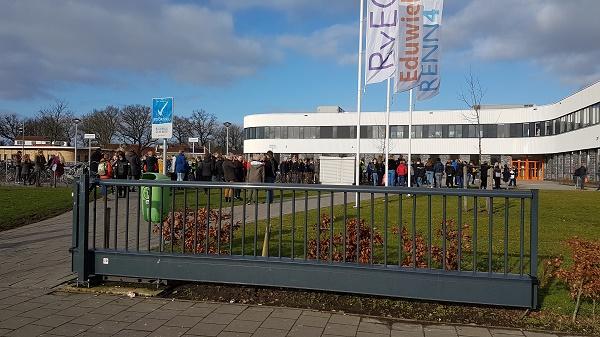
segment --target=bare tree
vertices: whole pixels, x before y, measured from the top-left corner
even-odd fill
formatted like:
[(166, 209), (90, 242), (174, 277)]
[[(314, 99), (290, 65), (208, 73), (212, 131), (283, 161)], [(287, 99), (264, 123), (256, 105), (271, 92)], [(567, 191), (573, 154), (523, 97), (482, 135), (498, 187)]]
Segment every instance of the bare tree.
[(216, 117), (214, 114), (206, 112), (206, 111), (202, 109), (193, 111), (191, 118), (191, 122), (193, 126), (193, 130), (195, 134), (199, 139), (200, 146), (206, 146), (210, 137), (212, 136), (216, 136), (215, 133), (218, 128), (218, 122)]
[[(243, 127), (237, 124), (232, 124), (229, 128), (229, 151), (238, 153), (239, 152), (243, 152), (243, 142), (244, 140)], [(216, 148), (224, 150), (227, 148), (227, 128), (224, 126), (220, 126), (217, 131), (215, 138)]]
[(182, 145), (188, 143), (188, 137), (192, 136), (194, 132), (194, 125), (189, 117), (184, 117), (174, 116), (173, 121), (173, 135), (178, 143), (178, 144)]
[(140, 153), (146, 147), (154, 143), (154, 141), (151, 136), (152, 129), (151, 122), (151, 110), (149, 106), (135, 105), (129, 105), (121, 109), (119, 135), (124, 143), (134, 145), (137, 147), (137, 152)]
[(84, 133), (91, 133), (96, 135), (96, 140), (101, 147), (106, 147), (106, 145), (111, 144), (116, 136), (120, 125), (120, 112), (118, 108), (113, 106), (108, 106), (101, 110), (94, 109), (92, 112), (83, 116), (80, 128)]
[(459, 100), (465, 104), (468, 108), (468, 112), (463, 113), (463, 118), (475, 126), (478, 140), (478, 160), (481, 165), (482, 151), (482, 140), (483, 132), (481, 122), (481, 108), (483, 99), (485, 95), (485, 91), (481, 86), (479, 79), (473, 76), (471, 69), (465, 79), (465, 87), (459, 94)]
[(39, 126), (41, 131), (39, 135), (46, 137), (51, 142), (59, 140), (68, 140), (70, 137), (69, 133), (73, 118), (73, 114), (69, 108), (68, 103), (62, 100), (56, 100), (53, 104), (41, 109), (38, 113), (37, 119), (40, 124)]
[(20, 138), (22, 134), (19, 130), (23, 125), (24, 119), (20, 118), (14, 113), (8, 114), (10, 113), (0, 114), (0, 137), (11, 143)]

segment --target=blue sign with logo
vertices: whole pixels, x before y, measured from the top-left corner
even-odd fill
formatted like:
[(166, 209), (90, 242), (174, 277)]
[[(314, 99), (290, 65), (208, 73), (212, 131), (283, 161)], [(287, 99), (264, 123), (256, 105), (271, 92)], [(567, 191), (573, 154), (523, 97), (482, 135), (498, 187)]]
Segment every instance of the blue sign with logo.
[(154, 98), (152, 104), (152, 138), (163, 138), (167, 139), (172, 137), (172, 124), (174, 105), (174, 101), (173, 97), (168, 97), (166, 98)]
[(172, 123), (173, 115), (173, 100), (172, 96), (167, 98), (154, 98), (152, 106), (152, 124), (165, 124)]

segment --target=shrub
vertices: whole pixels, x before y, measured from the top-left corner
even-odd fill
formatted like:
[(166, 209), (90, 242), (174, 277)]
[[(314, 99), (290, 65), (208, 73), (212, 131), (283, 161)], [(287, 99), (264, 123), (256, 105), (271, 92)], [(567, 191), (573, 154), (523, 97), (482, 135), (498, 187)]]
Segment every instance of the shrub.
[(573, 263), (568, 267), (560, 267), (557, 272), (557, 277), (563, 281), (569, 288), (571, 297), (575, 300), (575, 308), (571, 319), (575, 321), (582, 300), (589, 299), (593, 300), (593, 314), (595, 315), (596, 302), (600, 297), (600, 242), (584, 240), (574, 237), (566, 242), (569, 247), (572, 254)]
[[(168, 217), (162, 224), (162, 236), (165, 243), (176, 245), (180, 245), (182, 239), (185, 239), (185, 249), (187, 252), (200, 253), (207, 253), (206, 249), (207, 245), (207, 218), (211, 221), (208, 229), (208, 254), (231, 254), (227, 249), (231, 238), (230, 234), (240, 229), (239, 222), (232, 224), (231, 218), (230, 214), (222, 213), (220, 216), (218, 211), (212, 210), (207, 211), (204, 207), (196, 211), (178, 212), (170, 213)], [(155, 225), (154, 229), (154, 233), (160, 233), (160, 225)], [(171, 242), (171, 230), (173, 230), (173, 242)], [(217, 242), (219, 242), (219, 251), (217, 253)], [(183, 232), (185, 225), (185, 238), (183, 238)], [(219, 222), (222, 223), (219, 230)]]

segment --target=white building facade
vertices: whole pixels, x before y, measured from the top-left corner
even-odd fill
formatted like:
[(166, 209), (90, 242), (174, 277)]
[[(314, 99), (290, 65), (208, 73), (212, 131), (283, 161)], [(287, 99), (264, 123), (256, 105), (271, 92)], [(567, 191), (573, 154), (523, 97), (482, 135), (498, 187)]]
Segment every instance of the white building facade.
[[(595, 180), (599, 178), (600, 150), (600, 81), (553, 104), (539, 106), (535, 105), (484, 107), (479, 111), (482, 137), (482, 161), (507, 163), (519, 166), (521, 179), (533, 180), (549, 179), (556, 180), (571, 179), (573, 171), (581, 165), (586, 165), (590, 179)], [(296, 154), (307, 156), (331, 155), (350, 156), (355, 155), (357, 114), (351, 112), (257, 114), (244, 117), (245, 138), (243, 151), (248, 154), (265, 152), (270, 150), (277, 154)], [(477, 131), (477, 125), (473, 121), (473, 110), (426, 110), (413, 112), (412, 145), (413, 160), (417, 158), (424, 160), (435, 158), (476, 161), (479, 153)], [(381, 155), (385, 149), (385, 112), (362, 112), (361, 117), (361, 159)], [(408, 152), (408, 111), (391, 112), (390, 123), (390, 154), (406, 156)]]

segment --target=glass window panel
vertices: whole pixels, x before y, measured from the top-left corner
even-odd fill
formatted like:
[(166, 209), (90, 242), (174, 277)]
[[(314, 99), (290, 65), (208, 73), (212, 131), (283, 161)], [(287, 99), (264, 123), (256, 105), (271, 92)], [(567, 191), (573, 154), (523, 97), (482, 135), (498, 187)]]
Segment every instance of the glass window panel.
[(441, 125), (435, 125), (434, 138), (442, 138), (443, 130), (443, 126)]
[(453, 125), (449, 125), (448, 128), (447, 138), (456, 138), (456, 127), (458, 126)]
[(281, 139), (287, 139), (288, 137), (288, 128), (284, 126), (284, 127), (279, 128), (281, 129)]
[(333, 127), (331, 126), (323, 126), (321, 127), (320, 128), (320, 137), (318, 138), (324, 139), (328, 139), (333, 138)]
[(295, 126), (291, 126), (293, 127), (288, 127), (288, 135), (290, 139), (299, 139), (299, 127)]
[(433, 125), (431, 126), (427, 125), (423, 125), (422, 128), (422, 137), (425, 138), (434, 138), (435, 126)]
[[(442, 138), (451, 138), (449, 137), (449, 133), (450, 127), (451, 125), (442, 125)], [(453, 124), (452, 127), (454, 127)]]
[(423, 138), (423, 126), (421, 125), (415, 125), (417, 126), (413, 126), (411, 134), (412, 134), (412, 138)]
[(256, 135), (257, 139), (265, 139), (265, 128), (263, 127), (258, 127), (256, 131)]
[(552, 122), (550, 121), (544, 121), (545, 129), (544, 135), (547, 136), (552, 135)]
[(476, 125), (469, 125), (468, 128), (468, 138), (477, 138), (477, 129)]
[(584, 109), (582, 113), (582, 127), (585, 127), (589, 125), (590, 121), (590, 107), (588, 107)]
[(523, 135), (522, 124), (518, 124), (514, 123), (512, 124), (510, 124), (510, 137), (512, 138), (516, 138), (523, 137)]
[(349, 126), (339, 126), (337, 127), (336, 128), (336, 133), (335, 137), (339, 139), (346, 139), (351, 138), (351, 127)]

